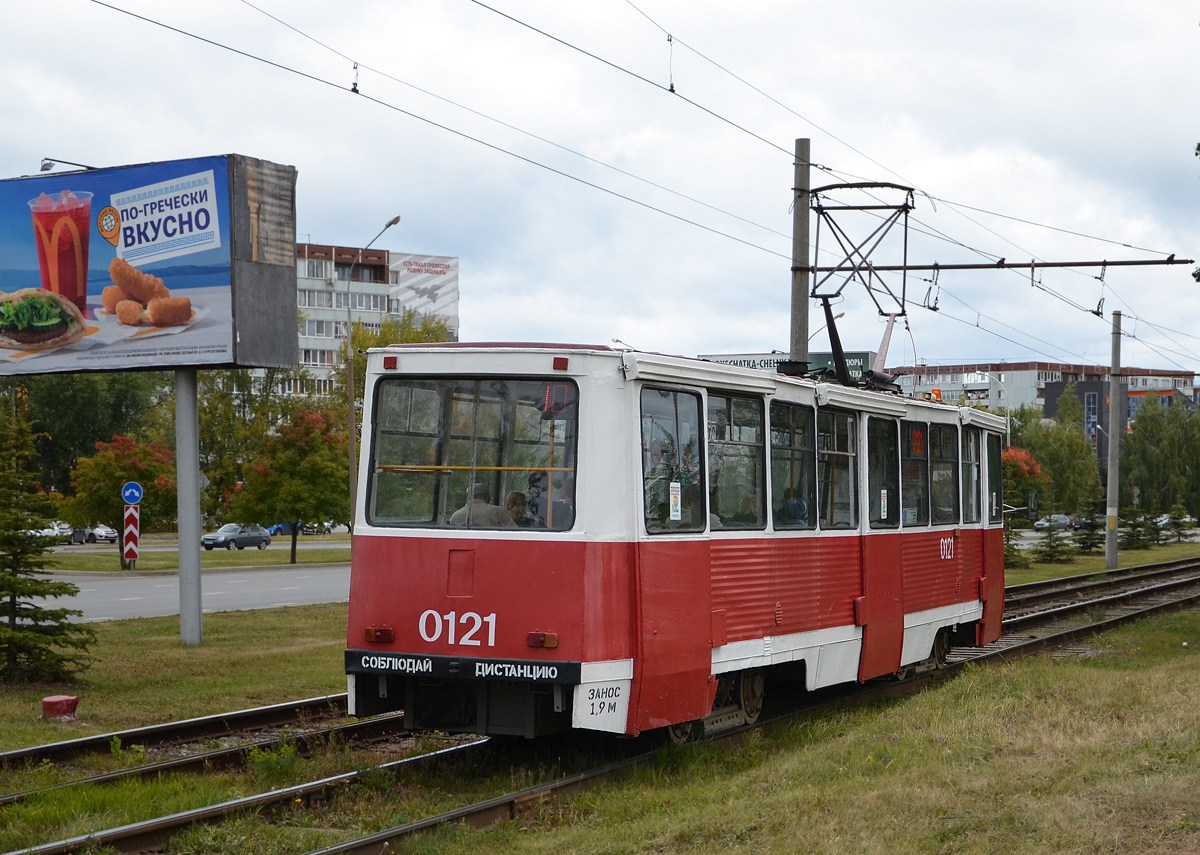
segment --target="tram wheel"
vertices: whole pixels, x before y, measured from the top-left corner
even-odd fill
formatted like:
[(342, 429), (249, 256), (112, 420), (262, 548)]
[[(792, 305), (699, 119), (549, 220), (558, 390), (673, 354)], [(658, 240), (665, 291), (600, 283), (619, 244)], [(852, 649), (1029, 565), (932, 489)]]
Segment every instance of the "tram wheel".
[(667, 727), (667, 735), (671, 744), (680, 745), (692, 741), (695, 735), (697, 727), (697, 722), (692, 721), (688, 721), (671, 725)]
[(741, 673), (739, 680), (739, 704), (742, 710), (747, 724), (754, 724), (758, 719), (762, 711), (765, 692), (765, 678), (761, 669), (752, 669)]
[(933, 645), (932, 656), (935, 668), (940, 669), (945, 668), (950, 647), (949, 634), (945, 628), (937, 632)]

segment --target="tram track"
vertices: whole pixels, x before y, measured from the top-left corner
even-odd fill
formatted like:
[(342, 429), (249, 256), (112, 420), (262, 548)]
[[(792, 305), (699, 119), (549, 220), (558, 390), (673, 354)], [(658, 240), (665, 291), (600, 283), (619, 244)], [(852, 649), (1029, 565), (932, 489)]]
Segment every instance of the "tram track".
[(370, 742), (409, 734), (403, 727), (403, 716), (393, 714), (302, 732), (282, 734), (229, 747), (192, 753), (23, 791), (0, 795), (0, 808), (40, 795), (73, 787), (109, 783), (136, 778), (147, 778), (169, 773), (204, 773), (212, 771), (245, 768), (255, 752), (275, 751), (285, 744), (294, 746), (299, 756), (308, 757), (314, 748), (336, 740), (347, 742)]
[(0, 768), (45, 762), (60, 763), (86, 754), (109, 751), (114, 743), (125, 746), (140, 745), (148, 748), (202, 741), (235, 735), (280, 728), (318, 719), (346, 716), (347, 696), (343, 693), (176, 721), (0, 752)]
[[(1165, 611), (1189, 608), (1200, 604), (1200, 560), (1059, 579), (1011, 588), (1014, 615), (1003, 622), (1002, 638), (984, 647), (952, 647), (942, 668), (926, 670), (904, 681), (882, 678), (840, 693), (821, 694), (796, 708), (760, 720), (755, 725), (736, 728), (708, 737), (706, 741), (740, 740), (749, 730), (775, 728), (800, 716), (916, 693), (952, 677), (969, 665), (997, 664), (1052, 648), (1087, 649), (1079, 643), (1091, 635)], [(330, 789), (350, 785), (362, 772), (349, 772), (181, 813), (16, 851), (24, 855), (76, 852), (104, 844), (128, 852), (160, 851), (165, 842), (183, 829), (199, 823), (215, 823), (232, 816), (267, 813), (277, 805), (323, 799)], [(546, 782), (316, 850), (331, 853), (380, 853), (404, 838), (452, 822), (463, 822), (483, 828), (497, 821), (519, 818), (542, 802), (573, 790), (593, 785), (661, 755), (661, 748), (618, 759), (589, 770), (563, 775)], [(482, 740), (372, 768), (387, 771), (433, 762), (488, 743)]]

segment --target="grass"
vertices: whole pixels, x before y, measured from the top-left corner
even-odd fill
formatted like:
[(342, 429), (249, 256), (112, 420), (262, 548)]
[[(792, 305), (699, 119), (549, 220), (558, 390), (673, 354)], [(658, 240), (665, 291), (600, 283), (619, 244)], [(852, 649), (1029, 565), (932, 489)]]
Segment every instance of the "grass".
[[(290, 565), (291, 551), (289, 537), (275, 538), (267, 549), (227, 550), (223, 549), (201, 550), (201, 568), (208, 569)], [(120, 572), (120, 546), (112, 545), (99, 550), (75, 551), (69, 548), (61, 549), (50, 556), (51, 569), (80, 572)], [(297, 564), (344, 563), (350, 561), (350, 542), (348, 534), (321, 536), (303, 536), (298, 543), (310, 547), (296, 549)], [(178, 551), (143, 551), (136, 564), (137, 572), (178, 571)], [(177, 541), (161, 536), (151, 536), (143, 540), (142, 544), (177, 546)], [(320, 548), (312, 548), (313, 542), (321, 544)]]
[(1200, 614), (1190, 613), (1156, 619), (1106, 635), (1097, 642), (1097, 657), (1056, 661), (1044, 656), (996, 667), (976, 668), (941, 687), (907, 699), (804, 720), (765, 737), (752, 737), (739, 747), (686, 747), (656, 765), (484, 832), (449, 827), (404, 851), (454, 854), (690, 852), (894, 855), (898, 853), (991, 853), (1196, 852), (1200, 844)]
[[(1078, 555), (1073, 562), (1064, 564), (1034, 563), (1029, 568), (1005, 568), (1006, 585), (1014, 585), (1060, 577), (1089, 574), (1107, 569), (1103, 548), (1099, 552), (1088, 555)], [(1168, 543), (1141, 550), (1118, 550), (1118, 567), (1122, 568), (1189, 558), (1200, 557), (1200, 542), (1190, 541)]]
[[(4, 750), (196, 716), (345, 691), (343, 652), (345, 645), (347, 604), (338, 604), (205, 614), (202, 645), (187, 648), (180, 643), (178, 617), (92, 623), (98, 638), (91, 650), (93, 665), (74, 684), (8, 685), (0, 696), (0, 750)], [(54, 694), (80, 695), (77, 722), (64, 723), (39, 720), (41, 697)]]
[[(739, 748), (687, 746), (617, 782), (534, 808), (532, 814), (479, 833), (458, 824), (407, 844), (406, 852), (488, 853), (771, 852), (843, 853), (1140, 852), (1200, 851), (1200, 613), (1160, 617), (1107, 634), (1094, 642), (1096, 656), (1056, 660), (1046, 656), (978, 669), (916, 697), (806, 719), (766, 736), (751, 736)], [(202, 646), (180, 646), (177, 617), (98, 623), (93, 668), (73, 684), (7, 687), (0, 695), (0, 750), (289, 699), (342, 692), (346, 604), (206, 614)], [(336, 794), (322, 812), (281, 808), (275, 827), (251, 819), (218, 828), (198, 828), (172, 849), (197, 855), (229, 851), (302, 852), (429, 813), (451, 803), (440, 781), (398, 777)], [(218, 801), (250, 790), (252, 779), (210, 775), (194, 781), (120, 785), (78, 804), (54, 799), (2, 812), (19, 845), (119, 824), (127, 818)], [(59, 693), (80, 694), (79, 722), (40, 722), (40, 698)], [(1200, 544), (1183, 544), (1121, 554), (1123, 566), (1197, 554)], [(1023, 572), (1037, 579), (1103, 568), (1103, 556), (1069, 565), (1046, 565)], [(283, 755), (256, 763), (254, 774), (276, 781), (301, 773)], [(7, 776), (5, 791), (56, 779), (54, 770), (34, 769)], [(129, 746), (97, 762), (100, 767), (132, 763), (138, 752)], [(534, 782), (524, 773), (513, 787)]]

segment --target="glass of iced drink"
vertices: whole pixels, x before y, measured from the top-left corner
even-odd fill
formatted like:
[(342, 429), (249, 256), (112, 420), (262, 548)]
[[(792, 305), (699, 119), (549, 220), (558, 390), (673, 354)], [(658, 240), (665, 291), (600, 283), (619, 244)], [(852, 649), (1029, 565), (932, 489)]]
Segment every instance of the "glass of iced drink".
[(42, 193), (38, 198), (28, 201), (31, 209), (43, 288), (51, 291), (72, 302), (82, 311), (86, 311), (90, 216), (92, 193), (64, 190), (55, 196)]

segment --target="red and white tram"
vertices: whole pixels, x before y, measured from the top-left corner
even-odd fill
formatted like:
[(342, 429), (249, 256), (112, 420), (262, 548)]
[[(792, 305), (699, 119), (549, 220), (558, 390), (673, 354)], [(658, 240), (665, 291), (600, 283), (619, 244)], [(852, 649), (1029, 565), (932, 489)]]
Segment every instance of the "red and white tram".
[(718, 729), (758, 717), (767, 677), (802, 679), (809, 689), (878, 677), (942, 659), (951, 642), (984, 643), (999, 637), (1004, 585), (1000, 468), (1003, 419), (983, 411), (698, 360), (596, 346), (449, 343), (396, 346), (370, 351), (352, 569), (346, 663), (351, 712), (360, 716), (401, 709), (410, 728), (531, 736), (577, 728), (631, 734), (662, 727)]

